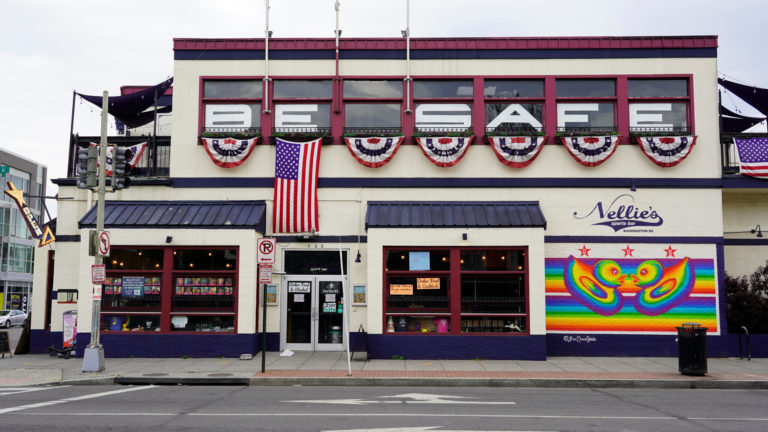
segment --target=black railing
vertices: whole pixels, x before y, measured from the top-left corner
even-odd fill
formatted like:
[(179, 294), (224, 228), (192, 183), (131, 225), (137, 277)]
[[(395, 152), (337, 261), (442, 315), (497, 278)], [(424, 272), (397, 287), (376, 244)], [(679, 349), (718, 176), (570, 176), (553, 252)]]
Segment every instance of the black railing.
[(415, 137), (424, 136), (428, 137), (443, 136), (470, 136), (474, 135), (472, 128), (466, 128), (436, 127), (426, 128), (428, 127), (416, 127), (413, 134)]
[(398, 127), (344, 127), (344, 137), (373, 137), (377, 136), (380, 137), (399, 136), (403, 135), (402, 129)]
[(567, 136), (595, 136), (612, 135), (617, 134), (618, 128), (615, 126), (606, 126), (600, 127), (594, 126), (596, 127), (558, 127), (556, 132), (560, 135)]
[(643, 127), (632, 127), (628, 129), (631, 136), (682, 136), (691, 135), (692, 133), (691, 129), (687, 127), (665, 127), (661, 128)]
[[(119, 147), (128, 147), (147, 142), (147, 145), (141, 157), (133, 168), (128, 174), (131, 177), (165, 177), (169, 176), (170, 159), (170, 136), (111, 136), (107, 138), (108, 144), (113, 144)], [(70, 159), (71, 163), (68, 169), (67, 177), (73, 177), (77, 176), (76, 170), (77, 160), (77, 147), (87, 148), (92, 143), (100, 143), (100, 137), (96, 136), (85, 136), (73, 135), (70, 148)]]
[(486, 136), (538, 136), (544, 134), (543, 127), (523, 126), (513, 127), (515, 126), (502, 125), (495, 127), (486, 127)]
[(205, 127), (202, 132), (203, 137), (225, 138), (230, 137), (236, 138), (241, 137), (255, 137), (260, 135), (262, 129), (258, 128), (226, 127)]

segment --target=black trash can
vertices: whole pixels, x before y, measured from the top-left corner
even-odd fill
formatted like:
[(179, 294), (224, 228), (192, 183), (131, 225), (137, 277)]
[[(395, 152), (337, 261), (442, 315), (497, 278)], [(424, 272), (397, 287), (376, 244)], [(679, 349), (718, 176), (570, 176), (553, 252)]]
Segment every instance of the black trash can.
[(679, 372), (685, 375), (693, 375), (702, 376), (707, 373), (706, 337), (707, 327), (702, 327), (697, 323), (683, 323), (681, 327), (676, 327), (678, 331), (679, 363)]

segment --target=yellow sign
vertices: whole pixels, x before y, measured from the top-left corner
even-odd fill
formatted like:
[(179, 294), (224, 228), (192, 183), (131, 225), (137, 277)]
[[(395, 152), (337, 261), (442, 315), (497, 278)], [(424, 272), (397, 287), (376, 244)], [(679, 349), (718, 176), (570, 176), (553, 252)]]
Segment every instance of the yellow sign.
[(413, 285), (409, 284), (390, 284), (389, 289), (390, 287), (390, 295), (413, 295)]
[(417, 278), (417, 289), (420, 290), (436, 289), (440, 289), (440, 278)]
[(55, 238), (51, 231), (49, 226), (46, 225), (44, 231), (39, 225), (31, 210), (23, 199), (23, 191), (15, 188), (14, 184), (10, 181), (8, 181), (5, 193), (16, 201), (18, 207), (24, 217), (28, 227), (33, 237), (40, 240), (38, 247), (44, 246), (55, 241)]

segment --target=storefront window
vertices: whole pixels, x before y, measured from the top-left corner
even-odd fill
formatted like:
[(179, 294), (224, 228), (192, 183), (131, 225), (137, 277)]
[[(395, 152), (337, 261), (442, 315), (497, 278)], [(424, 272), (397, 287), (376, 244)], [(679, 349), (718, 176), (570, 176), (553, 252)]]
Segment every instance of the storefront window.
[(102, 331), (161, 332), (235, 332), (237, 281), (237, 248), (127, 248), (113, 247), (107, 266), (107, 280), (103, 287), (101, 326)]
[(385, 327), (387, 333), (490, 333), (526, 334), (528, 325), (527, 276), (526, 248), (492, 248), (410, 249), (388, 248), (385, 252)]

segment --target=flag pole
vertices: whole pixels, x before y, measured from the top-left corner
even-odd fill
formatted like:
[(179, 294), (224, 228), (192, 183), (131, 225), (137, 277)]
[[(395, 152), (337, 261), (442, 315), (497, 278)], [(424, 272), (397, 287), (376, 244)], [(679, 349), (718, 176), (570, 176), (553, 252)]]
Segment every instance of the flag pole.
[(410, 63), (410, 0), (406, 0), (406, 28), (403, 33), (406, 39), (406, 76), (405, 80), (406, 88), (406, 108), (405, 113), (411, 113), (410, 92), (410, 84), (412, 80), (410, 73), (411, 68)]
[(349, 330), (349, 306), (353, 302), (351, 302), (347, 292), (347, 285), (345, 282), (346, 278), (344, 272), (344, 263), (341, 242), (341, 235), (339, 238), (339, 248), (340, 268), (342, 288), (342, 294), (343, 300), (342, 304), (343, 310), (343, 329), (344, 338), (346, 341), (346, 350), (348, 366), (348, 376), (352, 376), (350, 347)]
[(270, 113), (269, 106), (269, 67), (269, 41), (270, 37), (269, 22), (269, 0), (265, 0), (265, 55), (264, 59), (265, 63), (265, 69), (263, 81), (264, 82), (263, 93), (263, 113), (268, 114)]

